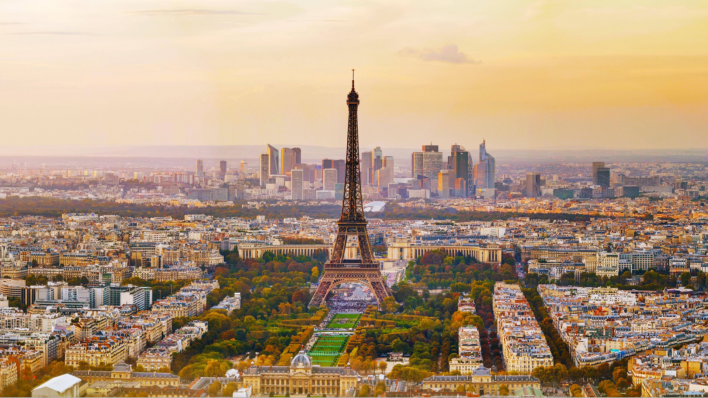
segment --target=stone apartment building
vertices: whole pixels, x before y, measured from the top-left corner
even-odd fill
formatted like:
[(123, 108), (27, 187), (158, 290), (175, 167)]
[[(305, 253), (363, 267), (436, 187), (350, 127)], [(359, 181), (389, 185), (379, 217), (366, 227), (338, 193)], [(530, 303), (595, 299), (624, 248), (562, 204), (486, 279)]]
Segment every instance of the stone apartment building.
[(118, 336), (99, 331), (94, 335), (76, 344), (71, 345), (66, 351), (65, 356), (65, 361), (68, 366), (78, 367), (81, 362), (85, 362), (92, 366), (98, 366), (108, 364), (116, 364), (127, 359), (128, 348), (124, 339)]

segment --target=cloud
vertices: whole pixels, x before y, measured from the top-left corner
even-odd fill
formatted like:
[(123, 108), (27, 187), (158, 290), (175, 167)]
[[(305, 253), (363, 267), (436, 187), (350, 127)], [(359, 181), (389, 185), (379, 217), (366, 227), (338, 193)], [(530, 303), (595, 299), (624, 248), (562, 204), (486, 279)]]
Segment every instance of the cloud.
[(155, 10), (134, 11), (133, 14), (148, 16), (198, 16), (221, 15), (252, 15), (253, 13), (244, 12), (236, 10), (225, 10), (203, 9), (153, 9)]
[(47, 35), (68, 36), (95, 36), (94, 34), (85, 32), (69, 31), (25, 31), (27, 32), (22, 32), (8, 33), (14, 35)]
[(464, 53), (460, 52), (457, 45), (447, 45), (438, 50), (430, 49), (419, 50), (407, 47), (397, 53), (401, 56), (412, 56), (425, 61), (435, 61), (458, 64), (476, 64), (482, 61), (471, 59)]

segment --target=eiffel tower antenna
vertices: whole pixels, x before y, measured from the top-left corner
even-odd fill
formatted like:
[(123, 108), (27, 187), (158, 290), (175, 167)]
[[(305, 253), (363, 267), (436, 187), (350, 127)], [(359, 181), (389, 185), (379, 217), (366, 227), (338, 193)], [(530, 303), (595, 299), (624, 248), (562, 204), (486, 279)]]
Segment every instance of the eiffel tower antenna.
[[(392, 296), (392, 292), (386, 284), (380, 271), (379, 263), (375, 261), (371, 249), (366, 226), (367, 222), (364, 215), (361, 185), (358, 132), (358, 114), (359, 96), (354, 87), (354, 70), (352, 70), (352, 88), (347, 97), (346, 103), (349, 109), (349, 116), (344, 189), (341, 214), (338, 224), (338, 231), (331, 257), (324, 266), (324, 271), (318, 287), (309, 304), (310, 307), (319, 307), (324, 304), (330, 290), (343, 283), (360, 283), (370, 286), (380, 307), (386, 297)], [(360, 259), (345, 259), (347, 241), (349, 236), (356, 236)]]

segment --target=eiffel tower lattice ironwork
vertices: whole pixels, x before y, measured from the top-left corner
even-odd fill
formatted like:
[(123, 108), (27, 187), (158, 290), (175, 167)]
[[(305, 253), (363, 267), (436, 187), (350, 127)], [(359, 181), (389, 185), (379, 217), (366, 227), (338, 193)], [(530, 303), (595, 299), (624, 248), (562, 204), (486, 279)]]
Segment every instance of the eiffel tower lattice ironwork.
[[(361, 283), (369, 286), (380, 306), (384, 299), (392, 295), (390, 288), (385, 283), (378, 263), (374, 261), (367, 232), (367, 222), (364, 215), (361, 188), (358, 130), (357, 112), (359, 103), (359, 97), (354, 87), (354, 75), (352, 81), (352, 89), (347, 98), (349, 113), (345, 178), (341, 216), (338, 222), (338, 232), (331, 258), (324, 264), (324, 271), (317, 289), (310, 302), (309, 307), (318, 307), (323, 305), (328, 294), (335, 287), (343, 283)], [(360, 258), (356, 259), (345, 259), (345, 253), (349, 237), (355, 237), (359, 248)]]

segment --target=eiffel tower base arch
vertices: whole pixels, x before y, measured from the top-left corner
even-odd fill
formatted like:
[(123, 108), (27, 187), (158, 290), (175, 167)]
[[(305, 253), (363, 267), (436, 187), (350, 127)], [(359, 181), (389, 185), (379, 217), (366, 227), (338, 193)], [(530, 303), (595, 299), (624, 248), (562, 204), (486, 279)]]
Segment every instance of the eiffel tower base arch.
[(323, 274), (318, 287), (309, 304), (309, 307), (319, 307), (325, 304), (327, 296), (331, 290), (344, 283), (358, 283), (366, 285), (371, 289), (376, 299), (380, 310), (384, 299), (393, 295), (391, 291), (384, 281), (381, 272), (377, 269), (364, 269), (357, 268), (353, 269), (344, 269), (328, 270)]

